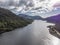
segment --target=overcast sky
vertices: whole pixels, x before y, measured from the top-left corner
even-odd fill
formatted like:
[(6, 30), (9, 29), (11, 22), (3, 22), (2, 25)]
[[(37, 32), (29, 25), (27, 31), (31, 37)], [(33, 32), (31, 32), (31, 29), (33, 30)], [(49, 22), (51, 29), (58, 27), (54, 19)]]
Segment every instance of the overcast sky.
[(23, 13), (28, 12), (34, 12), (43, 13), (48, 12), (54, 9), (55, 8), (59, 7), (60, 9), (60, 0), (0, 0), (0, 6), (13, 9), (13, 8), (16, 9), (15, 12), (16, 10), (21, 12)]

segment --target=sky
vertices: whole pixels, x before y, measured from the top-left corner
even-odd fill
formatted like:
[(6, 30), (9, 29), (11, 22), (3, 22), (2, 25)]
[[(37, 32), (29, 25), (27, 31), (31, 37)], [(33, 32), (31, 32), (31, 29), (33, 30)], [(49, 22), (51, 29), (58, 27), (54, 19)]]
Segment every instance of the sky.
[(55, 10), (57, 10), (57, 8), (60, 8), (60, 0), (0, 0), (0, 7), (3, 7), (11, 10), (16, 13), (29, 13), (36, 14), (34, 13), (38, 14), (37, 13), (39, 14), (49, 12)]

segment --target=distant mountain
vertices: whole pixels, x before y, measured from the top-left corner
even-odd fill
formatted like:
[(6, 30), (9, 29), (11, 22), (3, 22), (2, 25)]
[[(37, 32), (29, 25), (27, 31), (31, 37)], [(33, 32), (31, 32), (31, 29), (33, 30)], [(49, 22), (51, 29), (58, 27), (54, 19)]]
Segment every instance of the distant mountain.
[(8, 31), (10, 31), (16, 28), (25, 26), (30, 23), (32, 22), (32, 20), (28, 20), (27, 18), (27, 20), (21, 17), (16, 15), (10, 11), (6, 9), (0, 8), (0, 33)]
[(48, 21), (46, 22), (56, 23), (60, 23), (60, 14), (55, 15), (57, 16), (52, 16), (45, 19), (46, 20)]
[(38, 20), (45, 20), (41, 17), (39, 16), (31, 16), (23, 14), (19, 14), (19, 16), (24, 18), (27, 19)]
[(60, 14), (58, 14), (55, 16), (49, 17), (45, 19), (47, 22), (54, 23), (55, 24), (55, 28), (58, 29), (56, 30), (60, 32)]
[(51, 23), (60, 23), (60, 14), (57, 14), (57, 15), (45, 18), (43, 18), (40, 16), (31, 16), (23, 14), (19, 14), (19, 16), (24, 18), (27, 19), (39, 20), (44, 20)]

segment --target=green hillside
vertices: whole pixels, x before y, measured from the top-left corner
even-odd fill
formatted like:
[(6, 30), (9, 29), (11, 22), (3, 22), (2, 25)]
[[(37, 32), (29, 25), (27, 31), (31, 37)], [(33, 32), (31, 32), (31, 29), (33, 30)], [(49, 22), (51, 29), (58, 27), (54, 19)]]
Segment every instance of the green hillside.
[(16, 15), (10, 11), (6, 9), (0, 8), (0, 33), (1, 33), (13, 30), (14, 29), (26, 26), (26, 25), (31, 23), (33, 21), (28, 19), (27, 20), (21, 17)]

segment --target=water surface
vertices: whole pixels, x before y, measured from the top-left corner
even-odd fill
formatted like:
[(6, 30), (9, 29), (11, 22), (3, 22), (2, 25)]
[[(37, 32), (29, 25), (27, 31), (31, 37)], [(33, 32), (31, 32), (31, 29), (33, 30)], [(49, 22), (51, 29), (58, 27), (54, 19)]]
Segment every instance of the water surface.
[(23, 28), (16, 29), (12, 31), (4, 33), (1, 35), (0, 36), (0, 45), (60, 45), (59, 41), (60, 43), (60, 39), (50, 34), (48, 29), (47, 26), (50, 25), (55, 25), (51, 23), (47, 23), (46, 21), (39, 20), (35, 20), (32, 24), (30, 24), (27, 26)]

